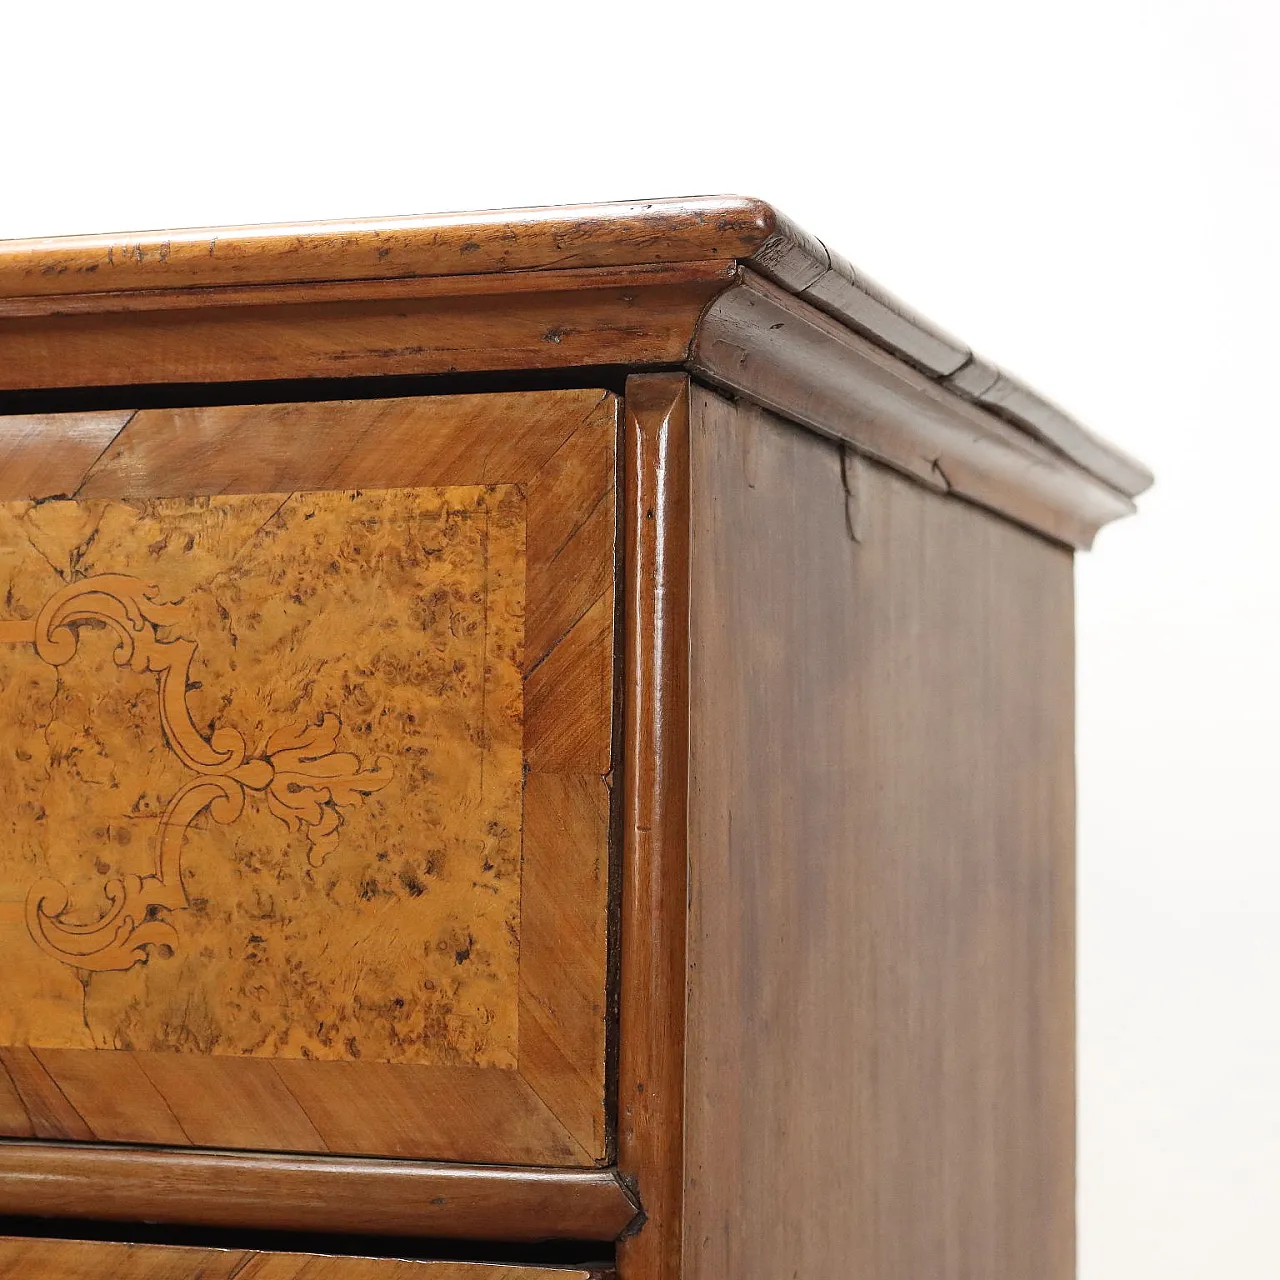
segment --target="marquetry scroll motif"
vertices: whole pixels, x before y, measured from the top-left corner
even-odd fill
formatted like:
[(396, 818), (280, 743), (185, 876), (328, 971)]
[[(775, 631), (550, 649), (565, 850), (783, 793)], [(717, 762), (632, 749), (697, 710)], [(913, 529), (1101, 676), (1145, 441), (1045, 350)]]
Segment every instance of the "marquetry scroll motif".
[(0, 974), (0, 1045), (506, 1067), (516, 1065), (519, 985), (523, 745), (524, 495), (515, 485), (153, 499), (0, 503)]
[(27, 896), (27, 923), (34, 941), (57, 960), (88, 971), (125, 970), (140, 960), (147, 945), (177, 945), (177, 931), (156, 913), (184, 909), (188, 904), (181, 878), (182, 849), (187, 828), (203, 811), (222, 824), (233, 822), (243, 810), (246, 790), (263, 795), (270, 810), (291, 830), (305, 829), (310, 843), (309, 860), (318, 867), (336, 842), (342, 821), (339, 805), (350, 805), (389, 783), (392, 763), (383, 756), (372, 769), (362, 769), (356, 756), (335, 750), (341, 721), (335, 715), (275, 731), (267, 738), (260, 756), (250, 758), (243, 734), (230, 727), (218, 727), (205, 736), (192, 721), (187, 695), (198, 643), (186, 638), (161, 639), (157, 628), (180, 626), (187, 618), (181, 603), (163, 603), (157, 589), (128, 574), (106, 573), (72, 582), (50, 598), (30, 626), (10, 623), (0, 631), (0, 640), (30, 640), (42, 661), (59, 668), (77, 655), (79, 625), (102, 623), (116, 638), (115, 665), (157, 675), (162, 739), (187, 768), (201, 775), (187, 784), (171, 799), (158, 824), (155, 873), (117, 877), (105, 883), (108, 911), (90, 924), (69, 923), (64, 918), (71, 904), (67, 886), (51, 880), (37, 881)]

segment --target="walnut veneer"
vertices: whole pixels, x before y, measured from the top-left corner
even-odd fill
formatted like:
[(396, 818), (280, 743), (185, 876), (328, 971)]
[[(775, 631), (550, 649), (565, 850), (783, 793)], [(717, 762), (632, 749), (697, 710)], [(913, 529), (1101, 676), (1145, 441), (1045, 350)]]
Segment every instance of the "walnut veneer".
[[(1066, 1280), (1074, 1268), (1072, 558), (1151, 481), (1142, 466), (905, 306), (765, 204), (714, 199), (0, 244), (0, 1152), (1, 1276), (278, 1277), (751, 1280), (855, 1274), (871, 1280)], [(399, 1238), (404, 1259), (358, 1257), (352, 1235)]]

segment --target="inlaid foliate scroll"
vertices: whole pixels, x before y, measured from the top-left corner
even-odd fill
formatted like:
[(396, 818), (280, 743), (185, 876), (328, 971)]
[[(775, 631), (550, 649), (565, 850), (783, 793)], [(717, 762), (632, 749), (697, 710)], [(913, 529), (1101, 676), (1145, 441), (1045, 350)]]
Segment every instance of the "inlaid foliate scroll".
[(515, 484), (145, 500), (57, 500), (0, 504), (0, 1045), (502, 1067), (516, 1064), (520, 899), (525, 499)]

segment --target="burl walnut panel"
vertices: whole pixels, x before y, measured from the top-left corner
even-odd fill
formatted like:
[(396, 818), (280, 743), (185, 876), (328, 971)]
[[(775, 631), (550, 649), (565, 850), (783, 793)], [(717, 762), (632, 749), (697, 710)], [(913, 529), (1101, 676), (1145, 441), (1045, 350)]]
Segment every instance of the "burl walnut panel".
[[(604, 1065), (616, 402), (612, 396), (579, 392), (137, 413), (94, 454), (72, 490), (65, 457), (40, 437), (48, 462), (27, 460), (0, 484), (0, 805), (5, 813), (0, 875), (0, 1133), (24, 1136), (328, 1151), (530, 1163), (588, 1164), (605, 1158)], [(85, 415), (67, 416), (68, 444), (86, 435)]]
[(516, 1065), (522, 752), (523, 497), (513, 486), (0, 505), (0, 561), (8, 567), (0, 633), (0, 725), (13, 746), (0, 780), (0, 805), (13, 823), (0, 859), (0, 965), (12, 980), (0, 1017), (0, 1043), (35, 1047), (167, 1050), (290, 1058), (455, 1063), (502, 1067)]

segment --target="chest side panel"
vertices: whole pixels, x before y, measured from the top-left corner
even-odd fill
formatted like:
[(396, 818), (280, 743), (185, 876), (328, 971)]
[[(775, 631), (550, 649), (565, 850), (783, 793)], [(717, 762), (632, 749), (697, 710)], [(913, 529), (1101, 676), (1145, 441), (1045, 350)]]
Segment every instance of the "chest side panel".
[(860, 1274), (890, 1280), (927, 1276), (1070, 1277), (1073, 1264), (1073, 698), (1071, 554), (1010, 524), (870, 464), (762, 412), (698, 392), (693, 433), (689, 996), (687, 1042), (685, 1275), (690, 1277)]

